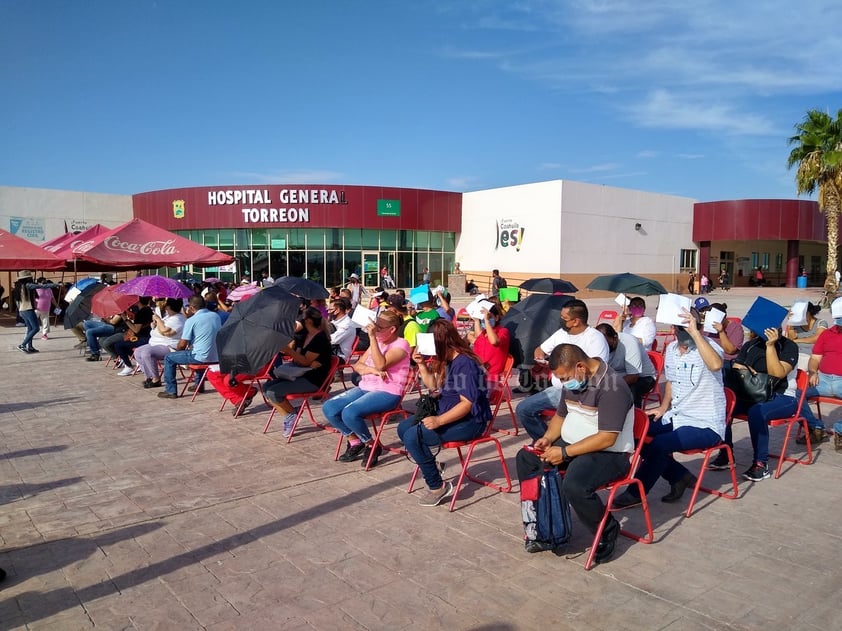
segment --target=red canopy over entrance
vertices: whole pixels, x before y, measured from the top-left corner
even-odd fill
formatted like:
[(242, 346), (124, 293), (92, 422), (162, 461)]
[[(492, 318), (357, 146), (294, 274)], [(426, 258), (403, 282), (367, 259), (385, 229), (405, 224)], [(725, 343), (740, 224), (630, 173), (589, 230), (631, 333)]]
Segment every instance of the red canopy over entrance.
[(129, 268), (138, 269), (190, 265), (204, 267), (233, 263), (233, 257), (196, 243), (139, 219), (134, 219), (99, 236), (90, 245), (76, 246), (75, 251), (78, 258), (110, 269)]
[(46, 251), (40, 247), (22, 238), (0, 229), (0, 270), (51, 270), (64, 268), (65, 261)]

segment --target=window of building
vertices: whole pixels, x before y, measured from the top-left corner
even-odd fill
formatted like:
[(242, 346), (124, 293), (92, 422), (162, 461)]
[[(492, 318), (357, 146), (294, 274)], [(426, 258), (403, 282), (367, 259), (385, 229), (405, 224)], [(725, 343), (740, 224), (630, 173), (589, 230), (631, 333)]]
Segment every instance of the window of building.
[(236, 247), (238, 250), (251, 249), (251, 230), (247, 229), (237, 229), (235, 233)]
[[(291, 250), (304, 250), (306, 246), (305, 241), (305, 229), (290, 229), (288, 239), (288, 248)], [(303, 268), (300, 274), (294, 274), (297, 276), (303, 276)], [(291, 260), (289, 265), (292, 265)], [(303, 266), (303, 260), (302, 262), (302, 268)]]
[(775, 268), (777, 272), (778, 272), (782, 271), (783, 263), (783, 256), (781, 253), (777, 253), (775, 259)]
[(269, 237), (267, 229), (251, 229), (252, 248), (257, 249), (267, 249), (269, 245)]
[(325, 229), (326, 248), (332, 250), (338, 250), (342, 248), (342, 231), (337, 228)]
[(361, 249), (362, 245), (362, 234), (360, 229), (346, 229), (344, 232), (344, 247), (346, 250), (353, 249)]
[(364, 229), (362, 232), (362, 250), (375, 250), (379, 249), (379, 231), (377, 230)]
[(768, 252), (764, 252), (762, 255), (762, 262), (761, 264), (764, 269), (769, 269), (769, 266), (770, 256)]
[(327, 287), (331, 287), (344, 284), (345, 277), (343, 267), (343, 255), (341, 251), (327, 251), (325, 254), (325, 281)]
[(219, 232), (219, 248), (225, 248), (232, 249), (235, 247), (234, 238), (234, 229), (220, 229)]
[(380, 233), (380, 250), (395, 250), (397, 246), (397, 235), (396, 231), (392, 230), (381, 230)]
[(751, 269), (756, 269), (759, 265), (760, 257), (758, 252), (752, 252), (751, 255)]
[(324, 250), (324, 229), (306, 229), (307, 245), (307, 250)]
[(204, 230), (204, 245), (208, 247), (214, 248), (218, 248), (219, 244), (218, 230)]
[(696, 270), (697, 250), (693, 249), (682, 249), (680, 252), (680, 269), (683, 271), (692, 270)]

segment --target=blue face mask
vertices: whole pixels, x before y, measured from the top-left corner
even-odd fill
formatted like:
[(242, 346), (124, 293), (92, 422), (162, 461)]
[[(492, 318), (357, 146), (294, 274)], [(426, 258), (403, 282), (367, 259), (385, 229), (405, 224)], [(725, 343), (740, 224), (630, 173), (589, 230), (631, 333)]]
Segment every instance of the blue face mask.
[(840, 326), (842, 326), (842, 317), (838, 318), (835, 318), (834, 321), (835, 325)]
[[(492, 328), (496, 325), (496, 319), (492, 317), (489, 317), (488, 320), (489, 323)], [(841, 318), (840, 320), (842, 320)]]
[(572, 379), (562, 383), (562, 387), (569, 390), (574, 391), (579, 391), (585, 389), (587, 386), (587, 381), (583, 380)]

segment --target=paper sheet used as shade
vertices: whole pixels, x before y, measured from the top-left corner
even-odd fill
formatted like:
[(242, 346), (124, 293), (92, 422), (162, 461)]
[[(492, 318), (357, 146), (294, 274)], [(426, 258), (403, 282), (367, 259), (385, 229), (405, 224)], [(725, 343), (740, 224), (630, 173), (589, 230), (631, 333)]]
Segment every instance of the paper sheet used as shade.
[(659, 303), (656, 315), (656, 322), (680, 326), (685, 326), (685, 320), (680, 316), (683, 309), (689, 312), (691, 307), (691, 302), (690, 298), (675, 294), (669, 293), (659, 295)]
[(624, 293), (620, 293), (615, 297), (614, 302), (618, 304), (619, 306), (624, 308), (628, 306), (630, 302), (630, 300)]
[(780, 327), (788, 314), (788, 310), (784, 307), (773, 302), (765, 298), (758, 296), (752, 304), (742, 321), (743, 326), (744, 326), (765, 340), (765, 329), (770, 328), (776, 329)]
[(807, 319), (806, 315), (809, 302), (805, 300), (800, 300), (793, 303), (790, 309), (790, 314), (788, 322), (789, 326), (802, 326), (807, 324)]
[(485, 300), (470, 302), (466, 307), (466, 311), (471, 318), (480, 320), (483, 319), (482, 309), (488, 311), (494, 306), (492, 302)]
[(422, 355), (431, 357), (436, 355), (436, 349), (434, 339), (434, 335), (431, 333), (418, 333), (416, 336), (416, 350)]
[(720, 323), (722, 322), (726, 314), (722, 311), (712, 306), (705, 314), (703, 329), (704, 332), (717, 334), (718, 333), (712, 324)]
[(419, 286), (412, 289), (409, 296), (409, 300), (412, 304), (417, 305), (421, 304), (430, 300), (429, 289), (429, 285), (425, 284), (420, 286)]
[(355, 309), (351, 317), (352, 321), (360, 327), (365, 328), (370, 324), (376, 320), (376, 314), (374, 311), (360, 305), (358, 305)]

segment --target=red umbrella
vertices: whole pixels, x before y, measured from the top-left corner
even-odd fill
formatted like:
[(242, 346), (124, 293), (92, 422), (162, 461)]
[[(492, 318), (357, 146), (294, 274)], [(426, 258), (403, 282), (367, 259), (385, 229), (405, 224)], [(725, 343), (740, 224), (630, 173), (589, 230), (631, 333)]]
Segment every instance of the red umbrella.
[(77, 234), (69, 233), (60, 236), (42, 245), (43, 249), (48, 250), (67, 262), (67, 269), (84, 272), (95, 271), (110, 271), (112, 268), (87, 261), (79, 260), (79, 253), (91, 247), (95, 239), (112, 230), (100, 224), (95, 225)]
[(233, 263), (233, 257), (201, 245), (139, 219), (134, 219), (98, 237), (90, 247), (78, 252), (80, 258), (112, 269), (125, 268), (141, 268), (174, 267), (191, 264), (198, 267)]
[(138, 301), (138, 296), (121, 293), (116, 291), (119, 285), (109, 286), (95, 294), (91, 301), (91, 312), (96, 315), (103, 317), (111, 316), (117, 314), (122, 313)]
[(51, 253), (47, 252), (40, 247), (22, 238), (0, 229), (0, 269), (8, 271), (32, 269), (45, 270), (51, 270), (64, 268), (65, 262)]

